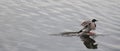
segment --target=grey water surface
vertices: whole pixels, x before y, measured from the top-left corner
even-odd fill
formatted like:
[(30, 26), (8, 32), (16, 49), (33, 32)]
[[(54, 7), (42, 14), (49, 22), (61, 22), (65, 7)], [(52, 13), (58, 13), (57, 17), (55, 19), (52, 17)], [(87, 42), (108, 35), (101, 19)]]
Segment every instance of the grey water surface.
[[(0, 51), (120, 51), (120, 10), (120, 0), (0, 0)], [(79, 25), (85, 20), (90, 20), (94, 18), (98, 20), (97, 24), (97, 28), (94, 32), (98, 33), (99, 34), (105, 34), (105, 36), (99, 36), (96, 38), (95, 39), (99, 45), (98, 48), (99, 49), (87, 49), (83, 44), (79, 37), (68, 37), (54, 36), (50, 36), (50, 34), (58, 33), (62, 32), (73, 31), (78, 31), (83, 27)]]

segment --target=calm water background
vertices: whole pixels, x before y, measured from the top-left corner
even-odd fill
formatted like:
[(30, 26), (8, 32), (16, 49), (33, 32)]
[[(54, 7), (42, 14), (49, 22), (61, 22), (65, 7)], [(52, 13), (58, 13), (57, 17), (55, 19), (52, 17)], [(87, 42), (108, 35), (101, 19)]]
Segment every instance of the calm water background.
[[(120, 0), (0, 0), (0, 51), (89, 51), (120, 51), (120, 28)], [(48, 34), (57, 33), (68, 31), (78, 31), (83, 27), (79, 25), (82, 21), (87, 20), (93, 19), (94, 18), (98, 20), (100, 20), (95, 24), (97, 24), (97, 28), (95, 31), (96, 33), (101, 34), (105, 34), (105, 36), (100, 36), (96, 38), (95, 39), (99, 45), (97, 50), (90, 50), (85, 47), (82, 43), (82, 41), (78, 38), (80, 37), (65, 37), (55, 36), (51, 36)]]

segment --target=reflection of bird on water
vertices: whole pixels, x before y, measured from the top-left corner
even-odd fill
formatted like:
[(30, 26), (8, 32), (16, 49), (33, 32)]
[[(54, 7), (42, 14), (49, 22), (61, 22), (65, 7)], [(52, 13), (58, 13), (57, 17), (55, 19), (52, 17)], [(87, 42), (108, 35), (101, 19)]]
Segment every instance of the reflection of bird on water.
[(94, 39), (90, 38), (90, 35), (82, 34), (83, 35), (80, 35), (81, 40), (82, 39), (84, 45), (89, 49), (97, 49), (97, 44), (93, 44), (96, 42)]

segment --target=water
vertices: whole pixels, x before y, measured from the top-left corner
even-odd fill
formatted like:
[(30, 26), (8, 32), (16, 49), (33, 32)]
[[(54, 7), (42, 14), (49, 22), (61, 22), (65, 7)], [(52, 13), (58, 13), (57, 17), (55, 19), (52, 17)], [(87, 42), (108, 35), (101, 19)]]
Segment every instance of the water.
[[(89, 51), (120, 51), (120, 40), (119, 36), (120, 36), (119, 32), (120, 30), (119, 26), (120, 26), (119, 22), (120, 16), (120, 1), (118, 0), (0, 0), (0, 51)], [(97, 24), (97, 28), (95, 32), (97, 33), (106, 34), (106, 36), (100, 36), (95, 39), (99, 45), (97, 50), (87, 49), (82, 43), (82, 41), (78, 38), (80, 37), (65, 37), (55, 36), (51, 36), (48, 34), (57, 33), (68, 31), (78, 31), (83, 27), (79, 24), (84, 20), (89, 20), (94, 18), (98, 20), (100, 20), (95, 24)]]

